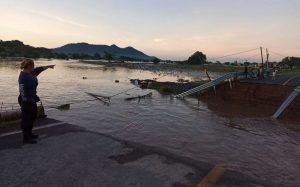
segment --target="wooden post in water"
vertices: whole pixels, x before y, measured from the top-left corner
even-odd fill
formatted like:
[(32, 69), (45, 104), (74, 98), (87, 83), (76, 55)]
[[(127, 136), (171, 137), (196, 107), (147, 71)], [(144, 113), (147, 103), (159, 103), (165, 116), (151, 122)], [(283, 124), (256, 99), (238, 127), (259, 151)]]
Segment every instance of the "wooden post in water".
[[(212, 81), (212, 80), (206, 68), (205, 71), (205, 72), (210, 82)], [(214, 89), (215, 95), (217, 95), (216, 88), (214, 85)]]

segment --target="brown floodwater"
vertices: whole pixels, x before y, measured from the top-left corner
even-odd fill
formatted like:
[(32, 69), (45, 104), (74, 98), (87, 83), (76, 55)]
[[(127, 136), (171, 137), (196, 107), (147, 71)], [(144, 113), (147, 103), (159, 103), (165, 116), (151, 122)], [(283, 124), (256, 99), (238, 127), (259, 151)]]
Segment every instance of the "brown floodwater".
[[(255, 109), (251, 109), (250, 116), (244, 109), (241, 113), (238, 106), (222, 107), (221, 111), (214, 105), (209, 105), (204, 102), (198, 103), (197, 99), (189, 98), (185, 100), (170, 99), (170, 96), (164, 96), (153, 90), (143, 90), (136, 88), (113, 98), (109, 107), (98, 101), (80, 102), (92, 98), (84, 92), (90, 92), (110, 96), (133, 87), (129, 78), (150, 79), (161, 77), (164, 73), (157, 70), (154, 72), (121, 68), (108, 68), (103, 66), (84, 64), (74, 61), (54, 61), (38, 61), (37, 65), (57, 64), (57, 68), (44, 72), (39, 78), (39, 84), (38, 92), (45, 106), (54, 106), (69, 103), (73, 103), (70, 110), (64, 111), (48, 108), (47, 113), (49, 117), (84, 127), (92, 131), (106, 133), (116, 137), (166, 149), (175, 154), (181, 155), (212, 164), (221, 164), (228, 168), (254, 177), (288, 186), (300, 186), (300, 133), (287, 126), (296, 126), (298, 122), (280, 122), (263, 115), (255, 115)], [(16, 102), (18, 91), (17, 79), (19, 72), (16, 62), (0, 62), (0, 102), (9, 107)], [(169, 72), (168, 76), (163, 77), (160, 81), (176, 81), (180, 78), (191, 80), (205, 78), (205, 72)], [(153, 97), (141, 100), (125, 101), (125, 98), (143, 94), (153, 92)], [(88, 79), (81, 79), (84, 75)], [(114, 83), (118, 79), (121, 83)]]

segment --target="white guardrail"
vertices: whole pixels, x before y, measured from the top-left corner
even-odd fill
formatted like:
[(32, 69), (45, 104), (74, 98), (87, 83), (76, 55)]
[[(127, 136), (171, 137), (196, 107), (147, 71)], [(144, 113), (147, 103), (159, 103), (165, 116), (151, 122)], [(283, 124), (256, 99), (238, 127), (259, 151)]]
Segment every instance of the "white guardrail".
[(228, 73), (224, 75), (223, 76), (216, 79), (207, 83), (203, 84), (199, 86), (184, 92), (175, 96), (177, 98), (183, 98), (190, 95), (195, 93), (200, 92), (213, 87), (221, 83), (226, 80), (230, 79), (234, 79), (232, 78), (236, 77), (236, 73)]
[(294, 89), (294, 90), (282, 104), (278, 109), (273, 116), (273, 118), (277, 119), (277, 118), (281, 117), (280, 116), (293, 101), (299, 94), (300, 92), (300, 86), (299, 86)]

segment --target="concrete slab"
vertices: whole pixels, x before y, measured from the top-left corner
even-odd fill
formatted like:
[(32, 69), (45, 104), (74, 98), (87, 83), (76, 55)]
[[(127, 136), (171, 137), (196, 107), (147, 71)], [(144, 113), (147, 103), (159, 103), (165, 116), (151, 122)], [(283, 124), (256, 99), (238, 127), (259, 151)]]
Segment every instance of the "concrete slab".
[[(41, 135), (41, 139), (37, 145), (21, 145), (21, 134), (16, 134), (0, 137), (0, 186), (90, 186), (126, 186), (130, 187), (135, 186), (156, 187), (173, 186), (177, 187), (196, 186), (204, 179), (214, 166), (206, 163), (202, 163), (179, 155), (174, 155), (164, 150), (132, 142), (123, 141), (116, 138), (101, 134), (87, 131), (85, 129), (69, 124), (63, 124), (58, 126), (43, 128), (36, 131)], [(219, 186), (276, 186), (276, 185), (247, 177), (238, 173), (226, 170), (214, 185)]]
[[(0, 166), (1, 170), (0, 175), (0, 186), (46, 186), (84, 186), (172, 186), (172, 184), (177, 182), (190, 183), (183, 177), (190, 172), (194, 172), (193, 168), (177, 163), (171, 165), (164, 163), (160, 155), (150, 155), (129, 164), (118, 164), (115, 160), (108, 158), (114, 154), (120, 154), (124, 147), (121, 143), (99, 135), (82, 131), (76, 128), (65, 125), (60, 127), (55, 127), (55, 135), (52, 129), (44, 129), (44, 132), (39, 133), (43, 135), (43, 139), (36, 145), (14, 146), (14, 149), (5, 149), (0, 151), (0, 157), (1, 161)], [(13, 136), (5, 138), (12, 140), (19, 137)]]

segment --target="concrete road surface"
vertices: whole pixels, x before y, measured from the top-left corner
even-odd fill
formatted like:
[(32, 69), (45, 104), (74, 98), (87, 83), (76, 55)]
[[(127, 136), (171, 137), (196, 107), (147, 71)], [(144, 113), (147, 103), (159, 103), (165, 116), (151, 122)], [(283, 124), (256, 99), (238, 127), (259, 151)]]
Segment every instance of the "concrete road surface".
[(242, 80), (242, 82), (248, 82), (257, 83), (270, 84), (285, 85), (289, 86), (294, 87), (300, 86), (300, 73), (283, 73), (278, 75), (277, 75), (275, 80), (274, 81), (272, 77), (270, 77), (260, 80), (251, 80), (253, 79)]
[(74, 125), (67, 124), (53, 120), (48, 119), (39, 122), (39, 129), (35, 131), (42, 136), (37, 145), (22, 145), (21, 140), (21, 135), (17, 132), (8, 132), (0, 134), (0, 186), (10, 187), (11, 186), (46, 186), (53, 187), (76, 186), (80, 187), (84, 186), (91, 187), (95, 186), (114, 187), (118, 186), (127, 187), (165, 187), (172, 186), (176, 187), (199, 186), (234, 186), (239, 187), (246, 186), (250, 187), (271, 186), (281, 186), (257, 179), (254, 179), (232, 171), (225, 170), (223, 166), (215, 166), (193, 160), (180, 155), (173, 155), (164, 150), (134, 143), (120, 140), (109, 136), (87, 131)]

